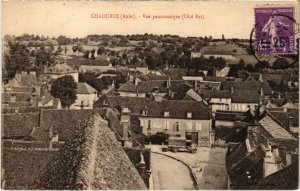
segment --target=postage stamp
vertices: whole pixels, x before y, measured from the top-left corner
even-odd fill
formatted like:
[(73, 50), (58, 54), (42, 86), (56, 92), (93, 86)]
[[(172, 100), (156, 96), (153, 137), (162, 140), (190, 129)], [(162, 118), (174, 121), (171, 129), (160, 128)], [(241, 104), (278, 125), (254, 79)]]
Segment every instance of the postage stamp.
[(295, 54), (295, 22), (294, 18), (295, 12), (294, 7), (260, 7), (255, 9), (255, 48), (256, 54), (261, 55), (269, 55), (290, 54)]

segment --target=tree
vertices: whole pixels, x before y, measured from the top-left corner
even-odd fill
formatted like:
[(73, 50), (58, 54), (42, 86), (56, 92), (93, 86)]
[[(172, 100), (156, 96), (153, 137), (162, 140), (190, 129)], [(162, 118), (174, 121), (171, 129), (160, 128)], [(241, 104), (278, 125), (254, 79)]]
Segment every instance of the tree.
[(58, 44), (61, 45), (67, 45), (71, 43), (73, 41), (71, 39), (64, 36), (59, 36), (57, 39)]
[(77, 85), (73, 77), (69, 75), (67, 75), (56, 79), (53, 83), (51, 87), (51, 91), (50, 92), (53, 97), (61, 99), (60, 100), (63, 108), (67, 107), (69, 109), (70, 106), (74, 103), (77, 98), (76, 93)]
[(83, 48), (81, 45), (77, 45), (77, 51), (79, 52), (83, 52), (84, 49)]
[(243, 59), (241, 59), (239, 63), (234, 65), (231, 65), (230, 68), (228, 75), (229, 76), (234, 77), (238, 77), (238, 71), (241, 70), (245, 70), (245, 63)]
[(9, 41), (8, 43), (9, 49), (8, 53), (5, 53), (4, 56), (4, 78), (6, 78), (10, 79), (14, 77), (16, 72), (24, 71), (28, 71), (30, 66), (30, 59), (29, 61), (30, 52), (25, 45), (18, 42), (13, 42)]
[(285, 69), (289, 67), (289, 63), (287, 59), (285, 58), (279, 58), (275, 60), (273, 64), (273, 68), (276, 69)]
[(98, 74), (94, 72), (89, 71), (84, 73), (79, 73), (79, 82), (87, 82), (96, 78)]
[(84, 53), (83, 57), (88, 59), (89, 57), (90, 51), (88, 50), (87, 49)]
[(97, 54), (100, 55), (105, 53), (105, 48), (103, 47), (99, 47), (97, 50)]
[(262, 69), (269, 68), (269, 63), (265, 61), (261, 61), (257, 63), (256, 63), (254, 67), (255, 67), (256, 71), (259, 71), (259, 73)]
[(78, 51), (78, 46), (74, 46), (72, 47), (73, 53), (76, 53), (77, 49)]
[(48, 49), (44, 47), (39, 48), (36, 54), (36, 57), (35, 62), (38, 67), (49, 66), (55, 62), (55, 60), (54, 56), (52, 52), (52, 49)]
[(95, 49), (92, 49), (91, 52), (91, 58), (94, 59), (95, 59)]
[(66, 54), (68, 50), (67, 46), (65, 46), (64, 49), (64, 53)]

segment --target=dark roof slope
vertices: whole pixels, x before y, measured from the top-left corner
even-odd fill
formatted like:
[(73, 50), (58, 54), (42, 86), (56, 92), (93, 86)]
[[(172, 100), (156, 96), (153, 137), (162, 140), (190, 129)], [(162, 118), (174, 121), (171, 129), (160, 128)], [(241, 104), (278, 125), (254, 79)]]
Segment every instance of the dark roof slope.
[(39, 112), (34, 112), (36, 113), (14, 113), (2, 114), (2, 137), (5, 138), (22, 138), (28, 136), (34, 127), (37, 128), (39, 125)]
[(209, 108), (208, 108), (201, 102), (185, 100), (164, 100), (161, 102), (154, 101), (148, 98), (132, 97), (107, 96), (102, 96), (94, 105), (95, 108), (100, 107), (107, 107), (114, 108), (120, 111), (124, 108), (128, 108), (133, 114), (141, 114), (145, 108), (148, 112), (147, 116), (156, 117), (164, 117), (164, 111), (169, 111), (169, 117), (172, 118), (183, 118), (183, 119), (187, 118), (187, 111), (192, 112), (192, 119), (205, 120), (209, 120), (211, 117)]
[(120, 144), (117, 140), (114, 134), (110, 129), (105, 121), (97, 114), (95, 114), (90, 116), (80, 124), (70, 139), (64, 145), (56, 159), (46, 167), (44, 171), (40, 174), (35, 188), (42, 189), (108, 189), (118, 190), (125, 189), (143, 190), (147, 188), (135, 167), (131, 162)]
[(224, 81), (223, 83), (222, 81), (221, 89), (226, 90), (230, 90), (232, 86), (234, 90), (243, 90), (254, 91), (251, 93), (258, 93), (261, 89), (262, 87), (264, 94), (271, 94), (271, 88), (270, 88), (268, 83), (267, 82), (253, 81)]
[(275, 190), (273, 189), (280, 190), (294, 190), (298, 189), (299, 183), (298, 184), (299, 180), (298, 162), (297, 162), (265, 178), (257, 180), (250, 180), (246, 183), (243, 184), (239, 186), (239, 189), (245, 189), (250, 190), (248, 189), (259, 190)]
[[(289, 128), (289, 125), (292, 125), (294, 127), (299, 127), (299, 110), (297, 109), (289, 109), (285, 112), (270, 112), (274, 119), (282, 125), (287, 129)], [(292, 124), (288, 124), (291, 122)], [(289, 119), (290, 117), (290, 121)]]
[(5, 185), (5, 189), (34, 189), (33, 184), (40, 172), (53, 158), (59, 152), (50, 150), (35, 150), (13, 149), (9, 149), (3, 148), (2, 153), (2, 169), (4, 169), (4, 173), (1, 178), (6, 181)]
[(106, 111), (104, 110), (52, 110), (48, 109), (50, 110), (43, 110), (41, 111), (40, 126), (34, 133), (32, 136), (36, 139), (39, 140), (48, 140), (49, 136), (48, 129), (52, 126), (54, 133), (58, 133), (58, 137), (60, 141), (65, 141), (70, 138), (76, 127), (80, 124), (81, 120), (85, 119), (88, 116), (94, 113), (98, 113), (103, 116), (104, 115)]

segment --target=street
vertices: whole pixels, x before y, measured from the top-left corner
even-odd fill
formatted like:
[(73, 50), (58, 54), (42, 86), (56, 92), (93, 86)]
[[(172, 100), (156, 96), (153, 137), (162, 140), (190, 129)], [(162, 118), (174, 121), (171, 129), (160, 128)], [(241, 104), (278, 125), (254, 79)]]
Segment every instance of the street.
[[(153, 155), (156, 153), (159, 153), (173, 157), (182, 161), (189, 165), (193, 171), (197, 179), (200, 189), (216, 189), (214, 190), (223, 189), (227, 189), (227, 177), (225, 165), (225, 160), (226, 150), (223, 148), (214, 148), (198, 147), (198, 151), (193, 154), (186, 152), (178, 152), (176, 153), (168, 151), (169, 152), (162, 152), (162, 145), (152, 145), (147, 147), (152, 149)], [(177, 179), (175, 182), (177, 183)]]
[(191, 174), (189, 170), (185, 165), (180, 162), (169, 157), (154, 153), (152, 153), (152, 166), (154, 182), (154, 189), (157, 190), (190, 190), (195, 189), (194, 183), (192, 179)]

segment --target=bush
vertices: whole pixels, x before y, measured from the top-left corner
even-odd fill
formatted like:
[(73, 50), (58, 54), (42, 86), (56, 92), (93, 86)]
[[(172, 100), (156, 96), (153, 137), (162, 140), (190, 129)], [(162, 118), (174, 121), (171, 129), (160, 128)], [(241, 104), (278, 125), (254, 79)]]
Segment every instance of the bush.
[(167, 144), (168, 136), (169, 135), (163, 132), (158, 132), (154, 134), (146, 137), (145, 142), (149, 142), (147, 143), (151, 142), (151, 144), (163, 144), (161, 143)]

